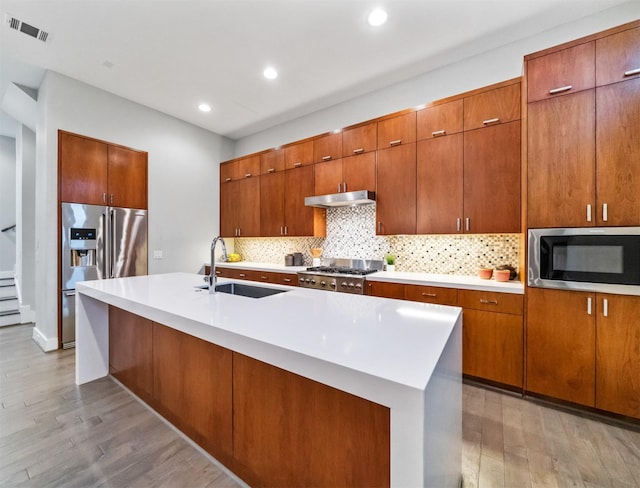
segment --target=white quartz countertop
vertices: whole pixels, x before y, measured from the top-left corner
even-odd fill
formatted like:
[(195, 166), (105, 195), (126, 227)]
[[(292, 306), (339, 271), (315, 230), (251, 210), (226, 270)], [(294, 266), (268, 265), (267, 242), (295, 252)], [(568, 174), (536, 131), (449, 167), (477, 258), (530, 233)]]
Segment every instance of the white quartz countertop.
[[(499, 282), (492, 279), (486, 280), (474, 276), (409, 272), (401, 272), (397, 271), (391, 272), (381, 271), (366, 276), (367, 280), (374, 281), (397, 282), (397, 283), (423, 285), (485, 291), (519, 294), (524, 294), (524, 284), (519, 281)], [(308, 266), (287, 266), (270, 263), (249, 262), (242, 261), (234, 263), (222, 262), (216, 263), (216, 266), (230, 268), (265, 271), (292, 273), (306, 270)]]
[(472, 276), (437, 274), (409, 272), (392, 272), (381, 271), (366, 276), (367, 281), (395, 282), (399, 283), (463, 289), (485, 291), (519, 294), (524, 294), (524, 284), (518, 281), (499, 282), (492, 279), (487, 280)]
[[(198, 290), (194, 287), (202, 284), (202, 274), (174, 273), (84, 282), (77, 284), (77, 291), (101, 301), (282, 368), (368, 398), (387, 399), (396, 387), (424, 390), (461, 313), (459, 308), (274, 285), (268, 287), (289, 290), (285, 293), (257, 299), (220, 293), (209, 294), (208, 290)], [(383, 391), (375, 391), (386, 384), (390, 387)], [(235, 280), (218, 279), (218, 284)]]

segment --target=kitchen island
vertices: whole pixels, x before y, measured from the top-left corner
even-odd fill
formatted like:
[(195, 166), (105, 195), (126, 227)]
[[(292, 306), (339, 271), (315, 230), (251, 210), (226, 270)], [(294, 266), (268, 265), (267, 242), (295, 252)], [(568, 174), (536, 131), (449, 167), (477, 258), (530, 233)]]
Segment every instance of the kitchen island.
[[(110, 374), (110, 321), (113, 330), (113, 310), (123, 311), (153, 325), (153, 341), (167, 332), (184, 334), (229, 352), (232, 361), (230, 386), (232, 390), (232, 452), (221, 461), (251, 484), (266, 485), (274, 483), (255, 466), (248, 467), (241, 458), (243, 446), (255, 447), (265, 436), (242, 438), (253, 434), (247, 405), (254, 405), (261, 415), (270, 410), (267, 404), (291, 393), (291, 388), (310, 388), (314, 396), (313, 406), (325, 413), (338, 405), (353, 405), (351, 417), (345, 407), (336, 410), (344, 419), (317, 426), (325, 416), (309, 419), (302, 412), (288, 412), (278, 419), (259, 418), (261, 425), (276, 423), (275, 433), (291, 428), (294, 432), (277, 444), (278, 453), (268, 447), (266, 455), (282, 461), (281, 472), (290, 467), (289, 459), (300, 447), (297, 442), (307, 443), (308, 431), (295, 433), (296, 425), (276, 425), (284, 419), (321, 432), (322, 442), (345, 442), (351, 450), (341, 451), (344, 446), (328, 446), (328, 452), (382, 452), (375, 465), (388, 474), (380, 486), (459, 486), (461, 467), (461, 312), (459, 308), (269, 285), (287, 292), (257, 299), (195, 289), (202, 284), (202, 275), (177, 273), (79, 283), (76, 310), (76, 381), (79, 385)], [(360, 462), (349, 454), (337, 464), (321, 467), (320, 471), (345, 471), (344, 483), (355, 480), (350, 464)], [(287, 387), (268, 394), (269, 381), (284, 376)], [(163, 386), (164, 377), (154, 378), (147, 402), (155, 408), (153, 388)], [(353, 471), (373, 471), (370, 458), (364, 457), (365, 466), (353, 466)], [(167, 369), (163, 355), (153, 359), (152, 366)], [(311, 458), (316, 456), (313, 443), (306, 469), (313, 471)], [(348, 421), (356, 425), (356, 437), (350, 437)], [(249, 372), (248, 367), (271, 368), (263, 375), (260, 368)], [(164, 350), (170, 352), (171, 342), (165, 342)], [(153, 352), (159, 354), (163, 349), (154, 345)], [(323, 398), (332, 398), (324, 407)], [(253, 392), (243, 397), (243, 389)], [(283, 405), (297, 405), (293, 400)], [(280, 403), (273, 410), (283, 409)]]

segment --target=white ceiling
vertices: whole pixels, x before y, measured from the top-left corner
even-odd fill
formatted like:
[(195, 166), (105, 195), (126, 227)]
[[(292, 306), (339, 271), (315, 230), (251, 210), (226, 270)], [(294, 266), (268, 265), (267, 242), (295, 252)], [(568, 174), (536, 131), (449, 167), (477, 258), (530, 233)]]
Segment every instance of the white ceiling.
[[(465, 56), (470, 56), (619, 4), (629, 0), (40, 0), (4, 0), (0, 1), (0, 100), (9, 81), (37, 89), (45, 70), (53, 70), (228, 137), (236, 139), (370, 91), (419, 74)], [(8, 27), (5, 13), (50, 33), (46, 44)], [(366, 23), (367, 13), (375, 6), (385, 6), (390, 20), (383, 27), (373, 28)], [(268, 64), (277, 67), (280, 76), (271, 82), (263, 78), (262, 71)], [(200, 102), (210, 103), (214, 110), (205, 114), (196, 109)], [(0, 116), (0, 132), (5, 125)]]

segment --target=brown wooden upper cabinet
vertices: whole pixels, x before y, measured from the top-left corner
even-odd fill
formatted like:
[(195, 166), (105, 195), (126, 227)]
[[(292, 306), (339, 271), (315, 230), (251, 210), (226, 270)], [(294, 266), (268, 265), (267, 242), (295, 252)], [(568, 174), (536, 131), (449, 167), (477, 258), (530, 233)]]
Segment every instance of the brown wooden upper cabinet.
[(260, 208), (255, 204), (260, 198), (260, 176), (239, 180), (235, 180), (222, 183), (220, 187), (220, 232), (223, 237), (260, 237)]
[(59, 131), (59, 201), (99, 205), (110, 205), (122, 207), (147, 209), (147, 177), (148, 153), (107, 143), (75, 134)]
[(376, 185), (376, 155), (373, 151), (355, 156), (345, 157), (340, 159), (314, 164), (315, 195), (321, 195), (361, 190), (366, 190), (375, 191)]
[(458, 133), (463, 131), (463, 99), (457, 100), (425, 108), (417, 112), (417, 141)]
[(343, 157), (361, 154), (366, 152), (375, 151), (377, 147), (377, 122), (373, 122), (364, 125), (344, 130), (342, 133), (342, 139)]
[(595, 44), (596, 68), (596, 85), (600, 86), (637, 77), (640, 77), (640, 27), (636, 27), (601, 38), (596, 40)]
[(260, 175), (268, 174), (284, 170), (284, 149), (280, 148), (279, 149), (275, 149), (265, 152), (260, 155)]
[(376, 231), (378, 235), (415, 234), (416, 230), (416, 143), (404, 144), (378, 151), (376, 209), (377, 224)]
[(314, 155), (313, 159), (315, 163), (319, 163), (342, 158), (342, 133), (339, 132), (326, 135), (313, 140), (313, 147)]
[(378, 149), (384, 149), (394, 146), (412, 143), (416, 141), (416, 111), (397, 116), (380, 121), (377, 125), (377, 145)]
[(226, 182), (235, 181), (260, 175), (261, 160), (259, 155), (255, 155), (249, 157), (241, 158), (220, 164), (220, 176), (221, 182)]
[(594, 67), (595, 57), (595, 42), (591, 41), (534, 58), (528, 61), (526, 72), (527, 76), (528, 102), (531, 102), (568, 94), (595, 87), (595, 71)]
[(302, 142), (290, 145), (284, 148), (284, 161), (285, 169), (290, 169), (295, 168), (313, 163), (313, 140)]
[(469, 97), (464, 98), (464, 130), (466, 131), (520, 119), (521, 92), (521, 84), (519, 81), (512, 84), (480, 93)]

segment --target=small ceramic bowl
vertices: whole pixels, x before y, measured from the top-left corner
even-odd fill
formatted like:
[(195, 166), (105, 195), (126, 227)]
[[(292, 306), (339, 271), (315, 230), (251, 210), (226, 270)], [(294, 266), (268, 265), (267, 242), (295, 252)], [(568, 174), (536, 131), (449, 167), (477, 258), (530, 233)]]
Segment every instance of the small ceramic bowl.
[(493, 273), (493, 269), (489, 268), (479, 268), (478, 273), (479, 278), (484, 279), (491, 279)]
[(511, 272), (509, 271), (511, 270), (495, 270), (494, 273), (494, 277), (495, 281), (497, 281), (504, 282), (509, 281)]

